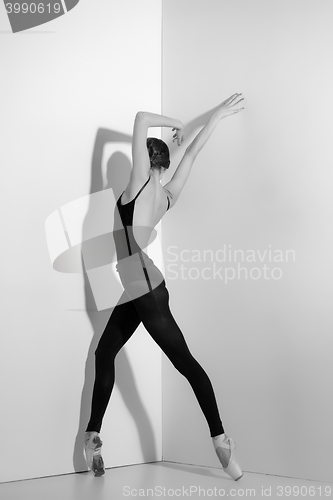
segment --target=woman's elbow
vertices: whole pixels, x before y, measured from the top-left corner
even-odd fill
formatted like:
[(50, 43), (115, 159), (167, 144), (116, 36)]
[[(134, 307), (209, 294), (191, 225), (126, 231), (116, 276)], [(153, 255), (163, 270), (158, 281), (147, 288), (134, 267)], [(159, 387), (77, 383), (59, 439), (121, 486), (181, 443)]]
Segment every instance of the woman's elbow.
[(137, 120), (141, 120), (145, 118), (147, 114), (147, 112), (143, 111), (138, 111), (135, 118)]

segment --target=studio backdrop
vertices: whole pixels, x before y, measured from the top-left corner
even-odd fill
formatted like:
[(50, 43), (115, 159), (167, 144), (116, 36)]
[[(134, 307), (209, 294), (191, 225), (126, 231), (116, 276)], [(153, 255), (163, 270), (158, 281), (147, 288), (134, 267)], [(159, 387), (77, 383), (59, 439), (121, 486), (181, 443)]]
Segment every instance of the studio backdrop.
[[(333, 415), (331, 354), (333, 349), (332, 280), (333, 155), (332, 144), (333, 75), (331, 62), (333, 46), (331, 25), (333, 6), (331, 1), (267, 0), (166, 0), (163, 4), (163, 113), (181, 118), (191, 129), (202, 122), (201, 115), (237, 91), (245, 96), (245, 110), (221, 121), (196, 161), (182, 195), (163, 222), (163, 253), (172, 309), (194, 354), (211, 377), (225, 430), (237, 442), (237, 457), (246, 471), (328, 481), (333, 479), (331, 453), (333, 438), (331, 423)], [(180, 378), (168, 361), (163, 358), (163, 459), (215, 466), (219, 463), (210, 444), (208, 427), (185, 379)]]
[[(187, 145), (204, 124), (208, 111), (236, 92), (244, 93), (246, 110), (221, 121), (196, 160), (181, 197), (156, 229), (148, 253), (163, 271), (170, 294), (170, 306), (191, 350), (212, 381), (225, 430), (237, 442), (237, 456), (245, 471), (331, 481), (332, 374), (332, 171), (331, 122), (333, 74), (331, 70), (333, 5), (330, 0), (218, 0), (98, 0), (62, 1), (68, 10), (46, 23), (25, 29), (7, 16), (4, 5), (0, 6), (2, 227), (2, 328), (0, 358), (1, 421), (3, 454), (0, 460), (0, 482), (86, 471), (82, 445), (89, 414), (94, 376), (94, 351), (121, 290), (115, 267), (112, 227), (114, 204), (130, 178), (133, 122), (137, 111), (146, 110), (178, 118), (186, 125), (183, 148), (172, 145), (172, 130), (163, 129), (163, 138), (171, 147), (171, 166), (163, 181), (169, 180)], [(106, 467), (164, 460), (219, 467), (205, 420), (187, 381), (177, 372), (141, 325), (116, 359), (116, 383), (103, 424), (103, 455)], [(150, 134), (161, 138), (160, 128)]]

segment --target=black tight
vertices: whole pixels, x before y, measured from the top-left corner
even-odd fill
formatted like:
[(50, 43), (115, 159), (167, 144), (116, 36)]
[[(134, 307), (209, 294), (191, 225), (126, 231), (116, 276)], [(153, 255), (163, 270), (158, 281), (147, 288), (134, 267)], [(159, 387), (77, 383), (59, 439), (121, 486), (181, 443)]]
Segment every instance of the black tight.
[(96, 375), (93, 392), (91, 412), (91, 417), (86, 430), (100, 432), (104, 415), (113, 389), (115, 378), (115, 356), (136, 330), (141, 321), (146, 329), (180, 373), (187, 378), (194, 392), (208, 424), (211, 436), (215, 436), (224, 433), (213, 389), (209, 378), (204, 370), (190, 352), (184, 337), (169, 308), (169, 294), (163, 279), (157, 287), (142, 295), (136, 294), (134, 300), (128, 300), (129, 294), (125, 291), (112, 312), (95, 352), (95, 363)]

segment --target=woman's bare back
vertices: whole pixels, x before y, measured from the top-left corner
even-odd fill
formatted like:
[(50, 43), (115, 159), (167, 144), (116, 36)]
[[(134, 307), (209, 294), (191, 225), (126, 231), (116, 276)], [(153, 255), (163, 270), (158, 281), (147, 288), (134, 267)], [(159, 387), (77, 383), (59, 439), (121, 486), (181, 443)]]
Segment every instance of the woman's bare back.
[[(170, 204), (167, 194), (157, 177), (151, 174), (146, 185), (131, 180), (120, 198), (120, 203), (122, 206), (132, 202), (136, 196), (133, 213), (133, 219), (132, 224), (134, 237), (139, 247), (143, 249), (147, 247), (151, 233), (154, 228), (162, 218), (166, 212)], [(144, 187), (138, 196), (138, 193), (144, 185)]]

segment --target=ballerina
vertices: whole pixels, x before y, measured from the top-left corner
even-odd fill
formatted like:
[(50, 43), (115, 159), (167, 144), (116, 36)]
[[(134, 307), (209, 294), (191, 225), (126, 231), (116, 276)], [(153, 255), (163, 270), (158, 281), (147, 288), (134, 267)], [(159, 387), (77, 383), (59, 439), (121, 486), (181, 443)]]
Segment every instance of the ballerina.
[(117, 254), (117, 270), (124, 288), (124, 292), (112, 312), (95, 352), (95, 367), (96, 373), (93, 391), (90, 419), (86, 429), (85, 442), (85, 453), (88, 468), (93, 470), (95, 476), (104, 475), (105, 469), (101, 453), (102, 445), (100, 434), (103, 418), (111, 396), (115, 379), (115, 356), (133, 334), (141, 322), (175, 367), (189, 382), (207, 422), (215, 451), (222, 465), (223, 470), (235, 480), (241, 479), (243, 473), (234, 456), (235, 442), (225, 434), (212, 385), (206, 372), (192, 355), (184, 337), (169, 308), (169, 294), (163, 274), (145, 252), (153, 229), (169, 209), (174, 207), (189, 176), (194, 161), (221, 119), (241, 111), (245, 108), (238, 105), (245, 99), (239, 94), (234, 94), (219, 105), (212, 114), (206, 124), (187, 148), (183, 157), (169, 182), (162, 187), (161, 182), (164, 172), (171, 166), (168, 145), (160, 139), (146, 136), (150, 127), (167, 127), (172, 128), (174, 140), (180, 147), (184, 139), (184, 126), (181, 121), (161, 115), (139, 111), (135, 117), (133, 133), (132, 153), (133, 165), (128, 185), (117, 201), (115, 209), (114, 226), (114, 237)]

